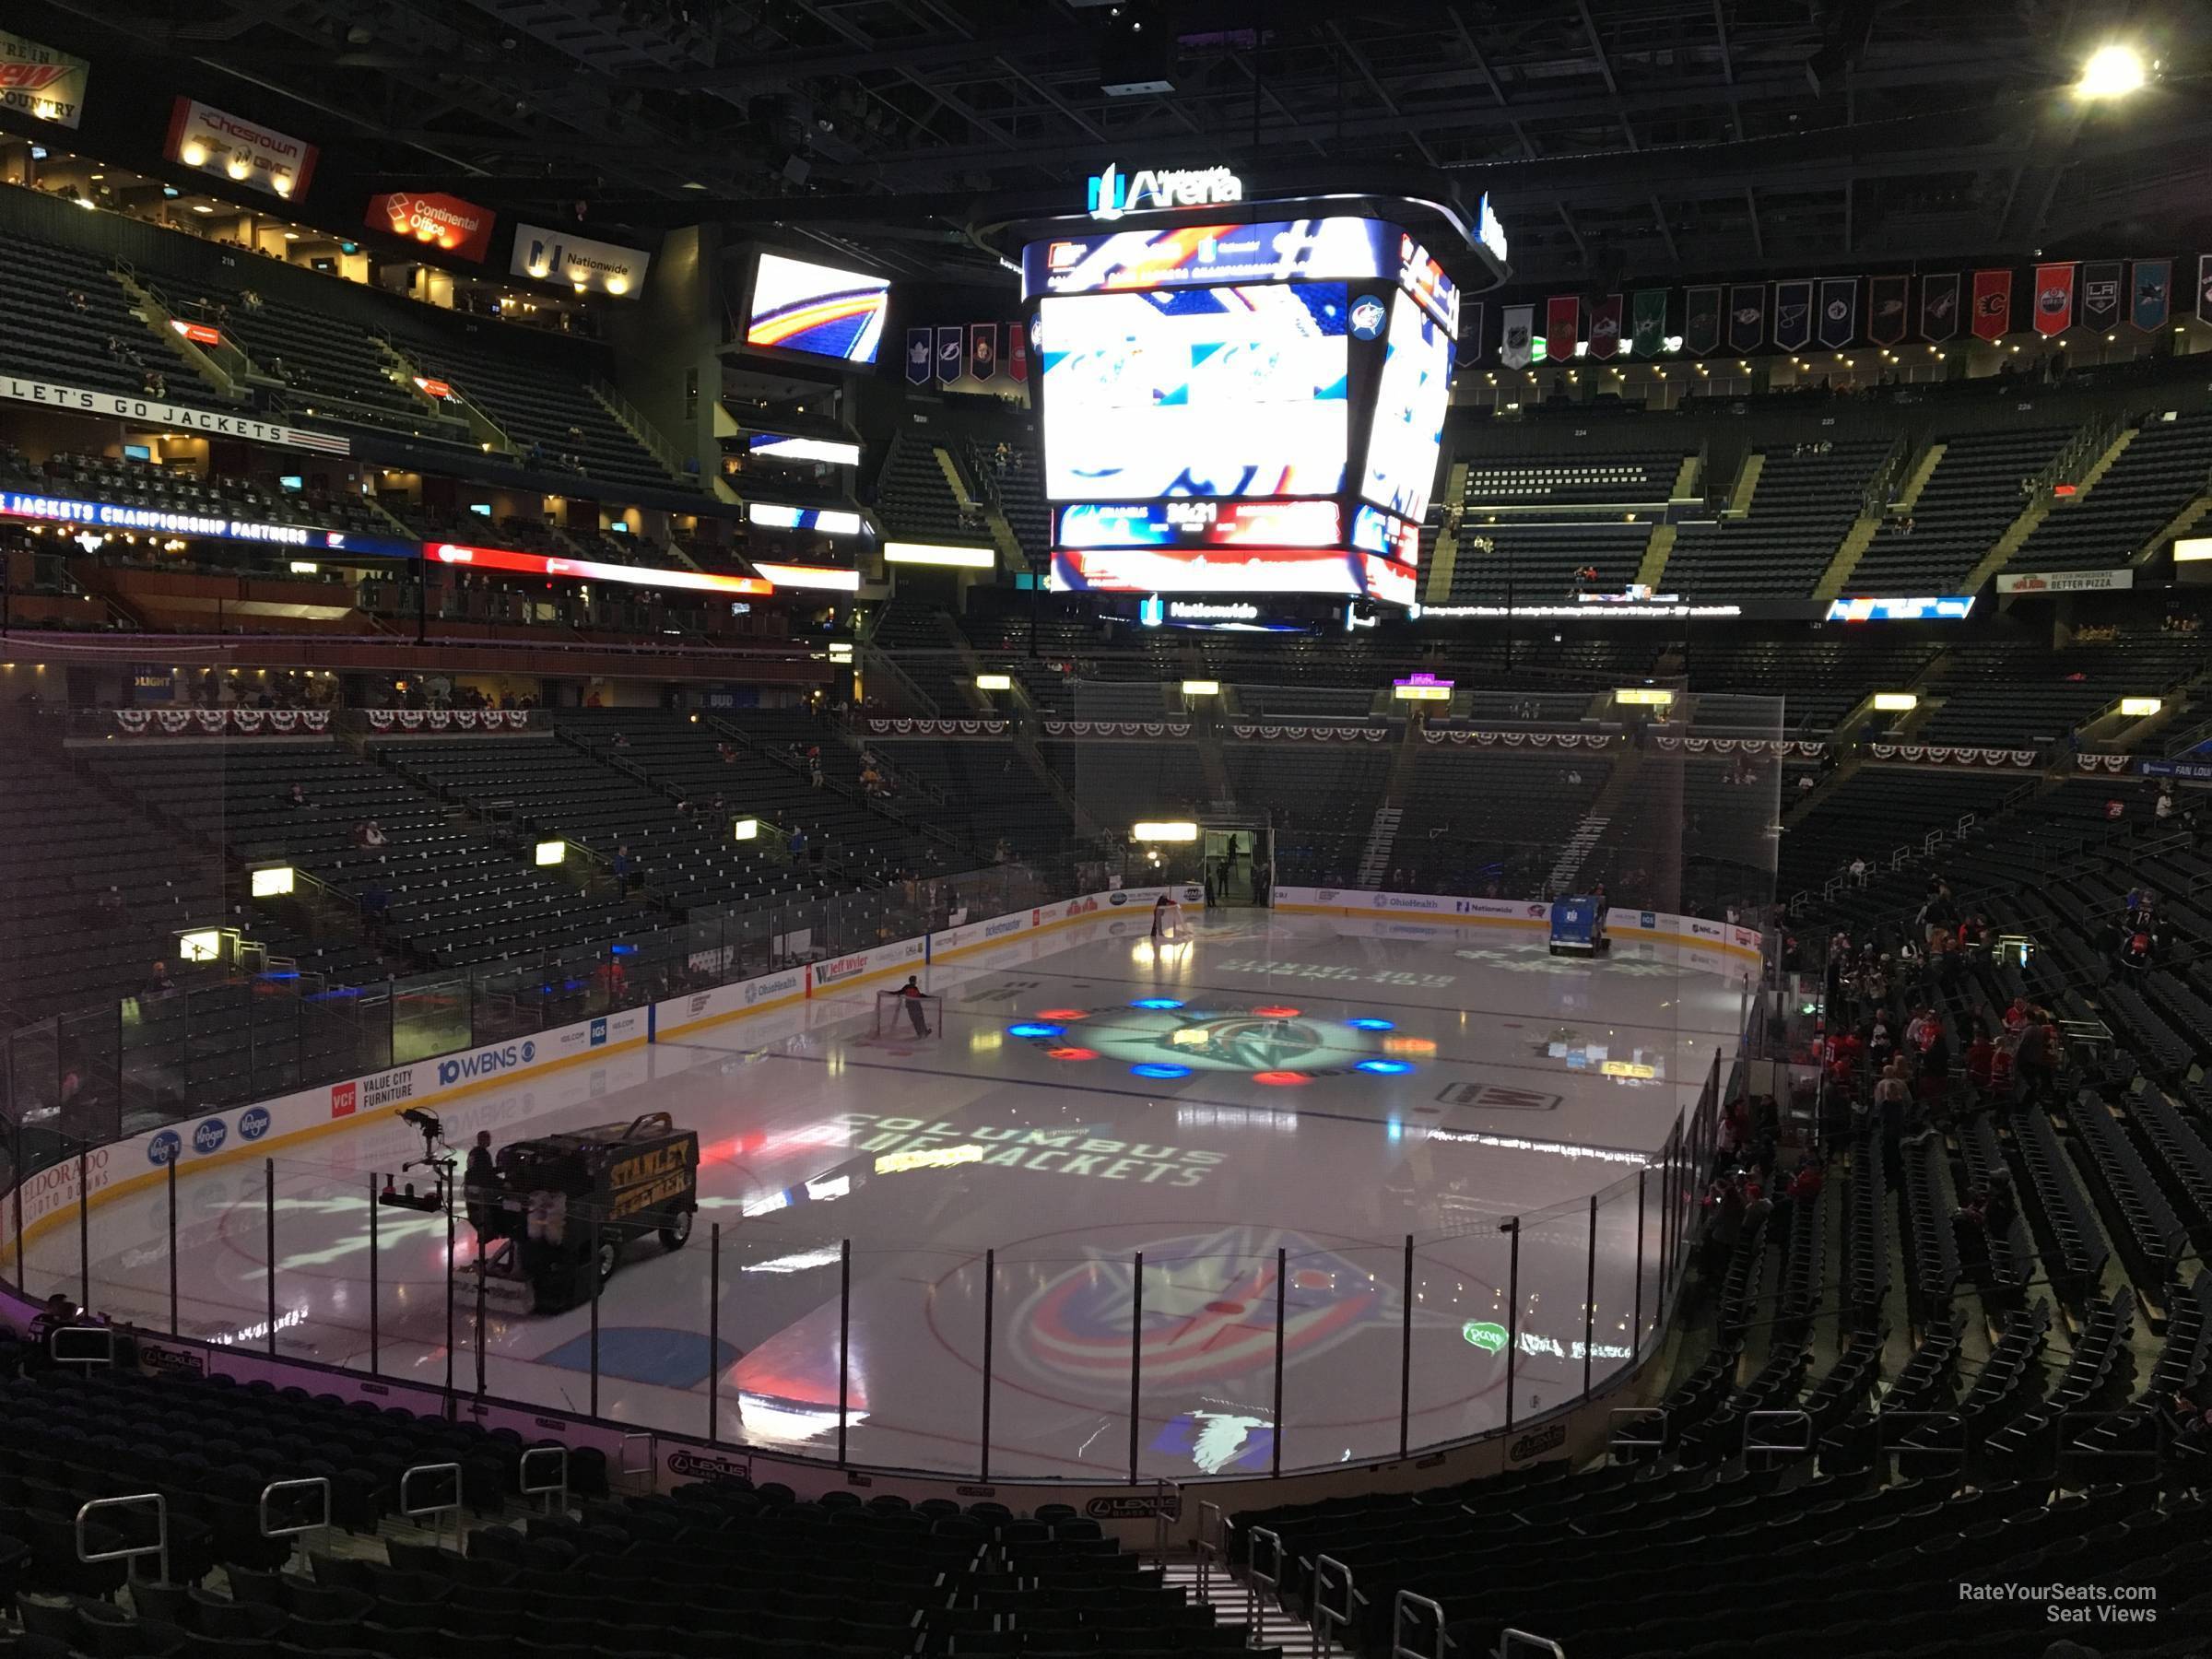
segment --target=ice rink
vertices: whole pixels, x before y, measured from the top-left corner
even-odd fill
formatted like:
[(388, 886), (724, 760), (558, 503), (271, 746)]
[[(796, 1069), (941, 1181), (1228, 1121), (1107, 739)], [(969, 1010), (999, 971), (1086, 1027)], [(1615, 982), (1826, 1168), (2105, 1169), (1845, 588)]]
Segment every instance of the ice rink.
[[(665, 1112), (701, 1135), (699, 1224), (685, 1249), (634, 1244), (593, 1312), (488, 1315), (480, 1337), (486, 1386), (493, 1394), (744, 1443), (826, 1456), (837, 1449), (841, 1323), (848, 1330), (845, 1436), (854, 1462), (965, 1473), (990, 1475), (1113, 1477), (1129, 1469), (1134, 1359), (1136, 1459), (1145, 1478), (1394, 1455), (1405, 1385), (1414, 1447), (1476, 1434), (1504, 1419), (1509, 1282), (1519, 1287), (1515, 1417), (1543, 1411), (1625, 1363), (1659, 1306), (1660, 1171), (1638, 1178), (1740, 1026), (1742, 987), (1664, 948), (1623, 942), (1601, 961), (1554, 959), (1533, 930), (1235, 911), (1193, 917), (1189, 942), (1158, 950), (1139, 916), (1116, 913), (926, 969), (924, 982), (943, 999), (942, 1031), (876, 1037), (876, 983), (829, 994), (439, 1106), (453, 1147)], [(446, 1218), (377, 1208), (372, 1323), (371, 1182), (422, 1148), (406, 1125), (383, 1117), (276, 1159), (275, 1265), (279, 1351), (426, 1382), (476, 1387), (479, 1332), (465, 1271), (449, 1313)], [(177, 1181), (180, 1330), (201, 1338), (265, 1341), (269, 1218), (262, 1164), (250, 1160)], [(168, 1194), (158, 1187), (100, 1206), (90, 1215), (92, 1306), (159, 1331), (169, 1320)], [(29, 1284), (76, 1285), (78, 1242), (73, 1227), (35, 1241)], [(1517, 1281), (1500, 1219), (1522, 1217)], [(465, 1269), (474, 1240), (462, 1221), (454, 1258)]]

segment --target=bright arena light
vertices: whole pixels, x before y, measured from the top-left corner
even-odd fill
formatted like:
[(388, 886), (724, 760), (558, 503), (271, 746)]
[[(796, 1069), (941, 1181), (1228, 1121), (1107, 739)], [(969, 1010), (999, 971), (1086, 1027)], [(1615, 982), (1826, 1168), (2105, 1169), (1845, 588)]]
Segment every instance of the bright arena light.
[(2124, 97), (2141, 88), (2146, 79), (2146, 67), (2140, 53), (2128, 45), (2112, 44), (2100, 48), (2085, 63), (2080, 79), (2075, 84), (2074, 94), (2081, 100)]

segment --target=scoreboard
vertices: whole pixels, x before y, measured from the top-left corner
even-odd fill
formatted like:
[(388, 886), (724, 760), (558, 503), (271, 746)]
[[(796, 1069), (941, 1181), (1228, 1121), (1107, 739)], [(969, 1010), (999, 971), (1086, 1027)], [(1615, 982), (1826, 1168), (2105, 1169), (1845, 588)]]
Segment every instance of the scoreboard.
[(1381, 218), (1345, 216), (1133, 229), (1031, 241), (1021, 257), (1025, 299), (1034, 318), (1045, 494), (1053, 512), (1053, 587), (1062, 591), (1332, 594), (1406, 606), (1418, 599), (1418, 528), (1433, 492), (1461, 303), (1453, 279), (1410, 232)]

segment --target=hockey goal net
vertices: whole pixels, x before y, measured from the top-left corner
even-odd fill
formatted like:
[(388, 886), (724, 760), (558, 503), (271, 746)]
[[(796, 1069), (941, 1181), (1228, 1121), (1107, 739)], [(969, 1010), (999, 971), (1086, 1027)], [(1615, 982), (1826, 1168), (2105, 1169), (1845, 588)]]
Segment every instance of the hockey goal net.
[(1153, 930), (1164, 942), (1174, 943), (1187, 940), (1189, 935), (1182, 908), (1178, 900), (1170, 900), (1154, 907), (1151, 925)]
[(893, 988), (877, 992), (874, 1034), (878, 1038), (942, 1038), (942, 997), (930, 994), (911, 997)]

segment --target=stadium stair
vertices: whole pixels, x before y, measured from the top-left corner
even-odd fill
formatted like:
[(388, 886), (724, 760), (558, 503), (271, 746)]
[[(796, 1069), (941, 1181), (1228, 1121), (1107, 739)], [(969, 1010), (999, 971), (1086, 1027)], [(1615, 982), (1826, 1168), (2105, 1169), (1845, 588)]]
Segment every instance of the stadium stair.
[(1929, 444), (1911, 469), (1900, 489), (1885, 509), (1877, 507), (1860, 516), (1845, 537), (1830, 565), (1814, 589), (1812, 597), (1818, 602), (1841, 596), (1865, 552), (1890, 513), (1910, 513), (1948, 447), (1939, 440)]
[(640, 446), (650, 453), (677, 482), (689, 484), (696, 475), (677, 448), (651, 423), (646, 417), (614, 387), (595, 378), (585, 382), (585, 390)]
[[(1972, 594), (1994, 577), (2049, 515), (2056, 500), (2049, 486), (2065, 477), (2070, 464), (2077, 460), (2085, 445), (2073, 448), (2036, 481), (2038, 486), (2024, 510), (1967, 578), (1960, 592)], [(2138, 428), (2124, 424), (2110, 431), (2098, 454), (2076, 482), (2073, 500), (2078, 505), (2134, 441)]]
[(1379, 805), (1372, 818), (1358, 873), (1358, 883), (1360, 888), (1371, 890), (1381, 888), (1403, 817), (1403, 807)]
[(1020, 571), (1030, 569), (1029, 561), (1011, 525), (1001, 510), (982, 492), (971, 488), (950, 448), (941, 444), (932, 444), (932, 453), (962, 512), (976, 514), (989, 533), (1002, 570)]
[(1722, 519), (1747, 517), (1751, 511), (1759, 482), (1765, 465), (1765, 456), (1762, 451), (1751, 450), (1744, 456), (1726, 503), (1721, 509), (1718, 515)]
[(1169, 1592), (1181, 1592), (1192, 1604), (1211, 1606), (1220, 1626), (1245, 1631), (1245, 1650), (1271, 1650), (1278, 1653), (1336, 1652), (1333, 1643), (1316, 1649), (1316, 1634), (1309, 1625), (1271, 1600), (1262, 1597), (1219, 1567), (1204, 1572), (1196, 1560), (1171, 1559), (1162, 1563), (1163, 1585)]
[(1573, 831), (1548, 874), (1549, 893), (1570, 892), (1577, 876), (1613, 819), (1630, 797), (1640, 766), (1641, 751), (1631, 747), (1614, 761), (1605, 782)]
[(1449, 505), (1464, 502), (1469, 469), (1467, 462), (1463, 459), (1454, 461), (1450, 467), (1444, 487), (1436, 499), (1446, 507), (1446, 522), (1437, 535), (1431, 554), (1426, 602), (1432, 605), (1448, 604), (1458, 550), (1457, 535), (1449, 525)]
[(2133, 562), (2138, 565), (2147, 563), (2161, 550), (2186, 535), (2212, 510), (2212, 489), (2197, 496), (2137, 549)]
[(1656, 590), (1660, 584), (1677, 534), (1677, 527), (1673, 523), (1664, 521), (1654, 524), (1638, 569), (1636, 579), (1638, 584)]
[(171, 326), (172, 314), (157, 289), (140, 282), (134, 271), (116, 270), (110, 273), (130, 297), (135, 313), (167, 350), (171, 350), (225, 400), (242, 401), (244, 392), (240, 382), (245, 371), (252, 368), (251, 360), (236, 344), (228, 342), (211, 350), (194, 344)]
[[(504, 430), (456, 388), (445, 399), (434, 400), (421, 393), (427, 417), (455, 416), (467, 426), (470, 442), (497, 453), (513, 453), (513, 446)], [(367, 335), (369, 345), (390, 365), (394, 383), (411, 388), (422, 371), (387, 339), (372, 332)]]

